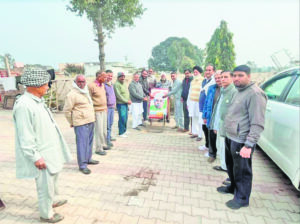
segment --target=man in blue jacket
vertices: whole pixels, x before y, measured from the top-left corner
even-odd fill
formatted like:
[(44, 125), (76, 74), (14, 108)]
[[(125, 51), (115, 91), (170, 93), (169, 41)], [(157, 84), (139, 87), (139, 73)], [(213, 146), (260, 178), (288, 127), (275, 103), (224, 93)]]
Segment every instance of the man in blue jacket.
[(211, 120), (214, 108), (218, 99), (220, 94), (221, 84), (221, 75), (220, 73), (216, 73), (214, 79), (215, 77), (215, 82), (217, 83), (209, 87), (205, 102), (203, 109), (203, 114), (202, 116), (206, 125), (208, 129), (209, 149), (209, 157), (208, 162), (211, 163), (216, 159), (217, 148), (216, 145), (216, 139), (217, 137), (213, 129), (213, 125), (211, 124)]
[[(205, 78), (202, 83), (202, 89), (200, 93), (199, 102), (199, 106), (200, 116), (202, 115), (206, 97), (207, 95), (208, 90), (210, 86), (215, 84), (215, 81), (213, 77), (215, 72), (215, 68), (214, 65), (210, 64), (209, 63), (206, 67), (205, 74)], [(208, 129), (204, 120), (203, 121), (202, 127), (205, 137), (206, 141), (205, 145), (200, 146), (199, 149), (200, 150), (206, 150), (210, 147), (209, 146)]]

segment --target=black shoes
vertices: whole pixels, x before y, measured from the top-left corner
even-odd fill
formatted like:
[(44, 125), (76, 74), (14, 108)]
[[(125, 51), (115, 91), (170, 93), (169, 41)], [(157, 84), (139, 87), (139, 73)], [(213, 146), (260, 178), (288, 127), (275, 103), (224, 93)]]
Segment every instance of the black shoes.
[(113, 147), (113, 144), (111, 143), (106, 144), (109, 146), (107, 147)]
[(248, 207), (249, 205), (250, 204), (246, 204), (244, 205), (240, 204), (234, 200), (230, 200), (226, 202), (226, 206), (232, 209), (236, 210), (241, 208), (242, 207)]
[(136, 127), (132, 129), (134, 129), (140, 131), (142, 130), (138, 127)]
[(79, 169), (81, 173), (82, 171), (82, 173), (87, 175), (91, 173), (91, 170), (87, 168), (80, 168), (81, 169)]
[(92, 160), (92, 159), (87, 163), (90, 165), (95, 165), (99, 164), (99, 161), (95, 160)]
[(219, 193), (226, 194), (234, 194), (234, 192), (232, 189), (231, 191), (229, 187), (221, 186), (222, 187), (218, 187), (217, 190)]
[(107, 147), (103, 147), (103, 150), (110, 150), (111, 149), (108, 145)]
[(108, 154), (104, 151), (98, 151), (96, 152), (95, 153), (95, 154), (104, 156), (104, 155)]

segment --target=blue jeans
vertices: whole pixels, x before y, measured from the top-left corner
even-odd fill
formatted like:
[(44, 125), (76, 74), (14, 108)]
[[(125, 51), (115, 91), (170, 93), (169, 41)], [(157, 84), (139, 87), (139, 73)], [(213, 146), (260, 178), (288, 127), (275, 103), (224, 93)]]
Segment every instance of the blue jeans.
[(108, 108), (107, 113), (107, 143), (110, 143), (111, 141), (111, 132), (114, 119), (114, 112), (115, 108)]
[(93, 139), (94, 135), (94, 122), (79, 126), (75, 126), (74, 129), (76, 136), (77, 155), (77, 159), (80, 170), (86, 168), (88, 163), (91, 159), (92, 155)]
[(128, 112), (128, 104), (117, 104), (117, 108), (119, 117), (118, 125), (119, 131), (119, 135), (121, 135), (125, 133), (127, 128)]

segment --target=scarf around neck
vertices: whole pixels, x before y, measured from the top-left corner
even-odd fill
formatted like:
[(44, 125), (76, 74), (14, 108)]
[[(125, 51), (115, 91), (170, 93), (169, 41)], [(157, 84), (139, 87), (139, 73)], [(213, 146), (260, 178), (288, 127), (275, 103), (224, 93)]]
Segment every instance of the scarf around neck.
[(75, 82), (74, 83), (73, 81), (72, 86), (82, 94), (86, 95), (86, 96), (88, 99), (90, 103), (90, 104), (94, 104), (93, 103), (88, 90), (87, 85), (85, 85), (84, 89), (79, 88)]

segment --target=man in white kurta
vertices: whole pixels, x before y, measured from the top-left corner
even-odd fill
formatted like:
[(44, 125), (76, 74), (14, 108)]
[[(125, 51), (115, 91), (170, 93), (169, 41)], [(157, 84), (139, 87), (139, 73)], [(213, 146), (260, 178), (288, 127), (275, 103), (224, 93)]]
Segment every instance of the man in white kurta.
[(15, 129), (16, 174), (17, 178), (35, 178), (38, 196), (40, 217), (41, 221), (54, 223), (62, 220), (63, 216), (53, 212), (53, 207), (57, 207), (66, 203), (66, 200), (54, 202), (54, 197), (57, 192), (56, 186), (58, 174), (62, 169), (64, 163), (71, 160), (71, 155), (68, 147), (51, 113), (44, 103), (43, 95), (48, 91), (49, 74), (43, 70), (30, 69), (25, 71), (21, 79), (21, 83), (27, 87), (26, 92), (22, 96), (18, 98), (14, 106), (13, 113), (13, 117)]

